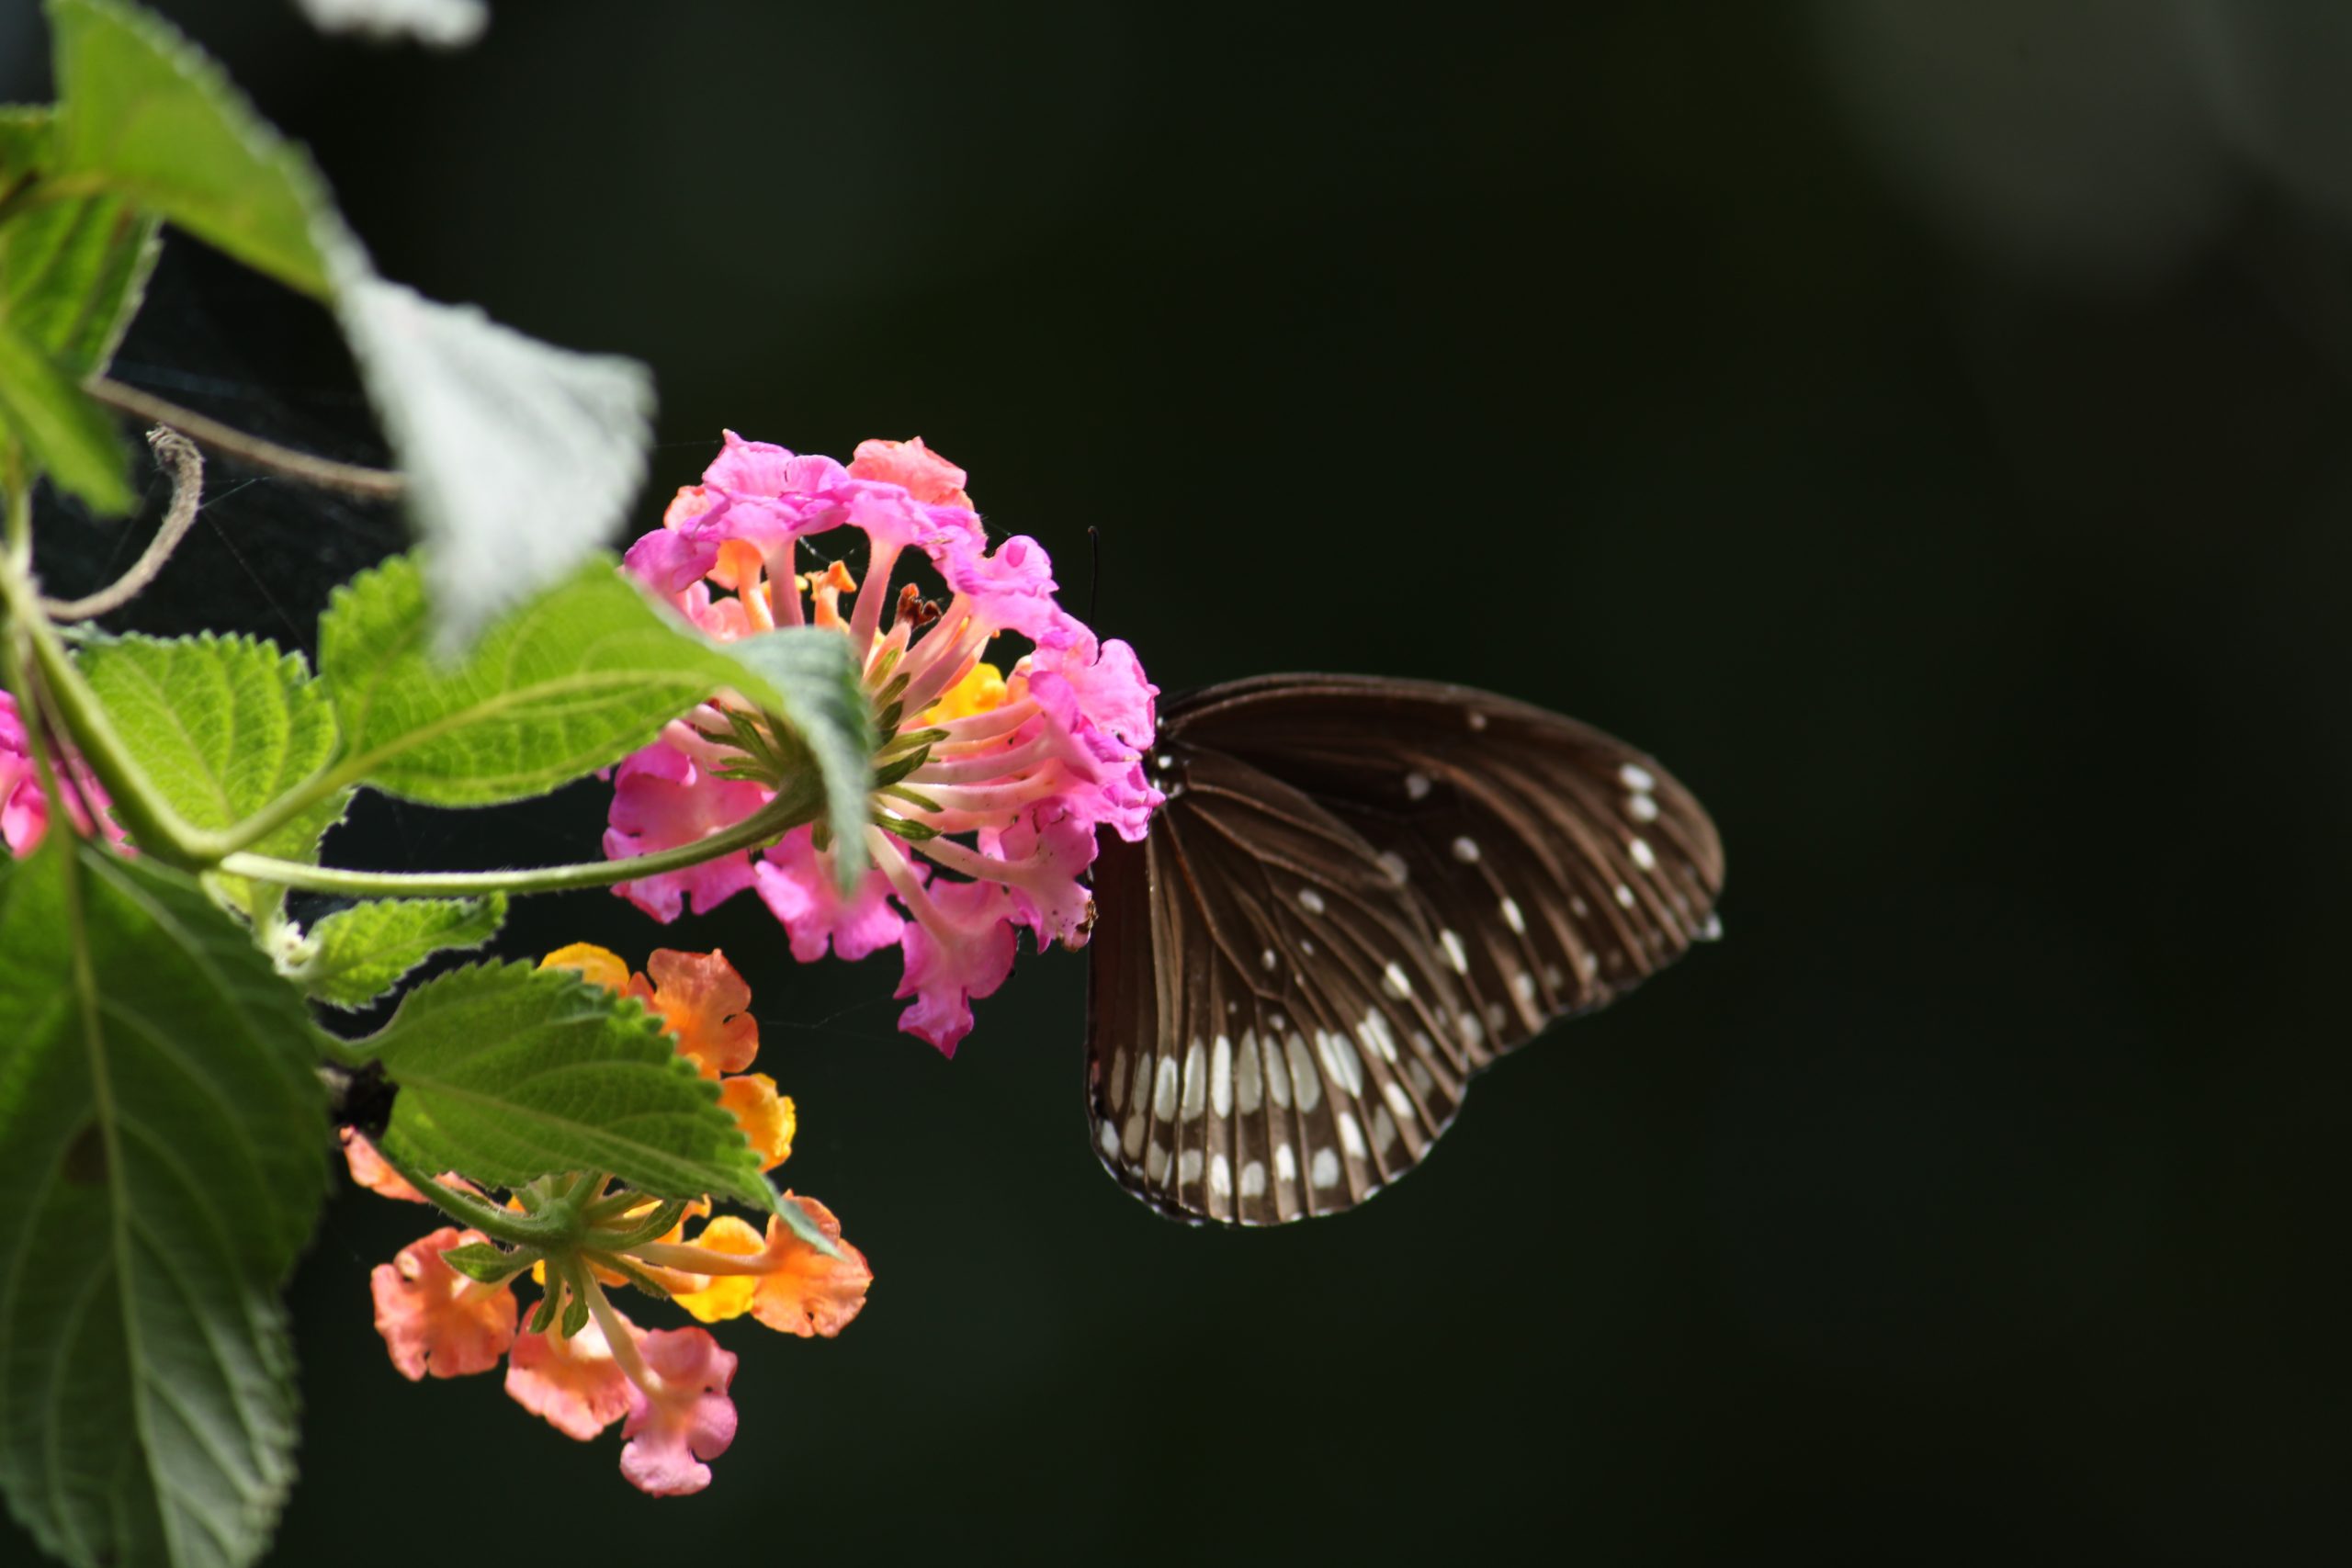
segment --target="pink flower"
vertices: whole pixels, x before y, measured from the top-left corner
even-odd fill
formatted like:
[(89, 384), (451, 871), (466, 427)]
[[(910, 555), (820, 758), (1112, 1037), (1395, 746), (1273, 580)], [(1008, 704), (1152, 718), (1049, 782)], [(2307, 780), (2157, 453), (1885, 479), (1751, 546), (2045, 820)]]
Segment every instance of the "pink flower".
[[(604, 845), (608, 859), (623, 858), (687, 844), (742, 820), (766, 803), (770, 794), (754, 784), (709, 776), (685, 753), (667, 742), (656, 742), (626, 759), (618, 767)], [(695, 911), (706, 913), (753, 883), (750, 852), (739, 852), (671, 873), (616, 885), (615, 891), (665, 924), (674, 920), (690, 899)]]
[(493, 1368), (514, 1338), (518, 1306), (509, 1285), (486, 1286), (455, 1272), (442, 1259), (443, 1252), (486, 1240), (480, 1233), (444, 1226), (398, 1252), (394, 1264), (376, 1266), (370, 1279), (378, 1329), (398, 1371), (412, 1381), (474, 1374)]
[[(756, 866), (731, 855), (691, 892), (698, 910), (752, 884), (785, 928), (796, 958), (861, 957), (896, 939), (905, 963), (901, 1027), (950, 1054), (971, 1026), (970, 1000), (990, 995), (1010, 970), (1016, 926), (1044, 943), (1083, 944), (1094, 916), (1084, 881), (1101, 826), (1139, 840), (1159, 799), (1141, 764), (1155, 732), (1154, 688), (1125, 642), (1102, 642), (1057, 604), (1050, 558), (1035, 539), (1015, 536), (990, 548), (959, 468), (918, 441), (862, 443), (848, 467), (729, 434), (701, 484), (680, 491), (658, 530), (629, 551), (628, 568), (715, 637), (738, 637), (781, 626), (818, 625), (848, 636), (863, 663), (874, 712), (896, 711), (896, 734), (880, 737), (898, 786), (874, 798), (876, 825), (866, 836), (876, 871), (849, 900), (839, 897), (831, 857), (804, 828), (767, 850)], [(769, 795), (725, 795), (704, 737), (680, 724), (623, 768), (605, 844), (612, 856), (687, 841), (741, 819)], [(801, 572), (797, 539), (842, 528), (865, 536), (862, 586), (837, 546), (821, 571)], [(675, 917), (688, 891), (667, 876), (629, 888), (628, 896), (663, 919)], [(944, 609), (897, 579), (900, 560), (917, 550), (950, 592)], [(994, 643), (1018, 637), (1007, 675), (989, 660)]]
[(753, 871), (757, 894), (786, 929), (794, 957), (803, 963), (815, 962), (830, 948), (843, 960), (856, 960), (899, 942), (905, 921), (888, 902), (888, 882), (879, 871), (869, 872), (854, 898), (842, 898), (830, 867), (822, 863), (813, 846), (813, 829), (797, 828), (766, 851)]
[(650, 1387), (628, 1386), (628, 1414), (620, 1469), (630, 1483), (651, 1495), (683, 1495), (701, 1491), (710, 1483), (711, 1474), (706, 1461), (718, 1457), (730, 1445), (737, 1428), (737, 1412), (726, 1394), (738, 1361), (702, 1328), (645, 1333), (636, 1342), (649, 1375)]
[[(0, 840), (18, 858), (33, 853), (45, 834), (50, 807), (29, 751), (29, 739), (13, 695), (0, 690)], [(83, 805), (85, 798), (99, 814), (106, 837), (118, 846), (125, 843), (125, 830), (111, 818), (107, 796), (78, 756), (67, 755), (64, 765), (71, 786), (65, 791), (68, 815), (76, 833), (86, 837), (93, 829)], [(52, 767), (59, 761), (51, 753)]]
[(970, 999), (990, 996), (1009, 975), (1014, 959), (1013, 908), (1009, 889), (995, 882), (940, 882), (921, 899), (921, 918), (906, 926), (902, 940), (905, 971), (896, 997), (917, 998), (901, 1015), (900, 1029), (925, 1040), (950, 1057), (973, 1024)]

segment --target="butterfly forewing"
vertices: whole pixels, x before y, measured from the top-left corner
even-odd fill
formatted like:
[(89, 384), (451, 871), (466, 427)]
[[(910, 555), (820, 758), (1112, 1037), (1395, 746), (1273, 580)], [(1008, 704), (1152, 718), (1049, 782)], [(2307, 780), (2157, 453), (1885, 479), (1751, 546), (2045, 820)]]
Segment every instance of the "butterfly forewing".
[(1365, 678), (1297, 675), (1216, 687), (1169, 705), (1153, 765), (1168, 798), (1144, 846), (1107, 843), (1095, 869), (1099, 920), (1090, 1006), (1089, 1086), (1098, 1153), (1122, 1182), (1166, 1213), (1229, 1223), (1274, 1224), (1351, 1206), (1416, 1164), (1452, 1118), (1469, 1074), (1560, 1015), (1599, 1007), (1712, 933), (1722, 851), (1703, 810), (1652, 761), (1596, 730), (1549, 712), (1461, 687)]

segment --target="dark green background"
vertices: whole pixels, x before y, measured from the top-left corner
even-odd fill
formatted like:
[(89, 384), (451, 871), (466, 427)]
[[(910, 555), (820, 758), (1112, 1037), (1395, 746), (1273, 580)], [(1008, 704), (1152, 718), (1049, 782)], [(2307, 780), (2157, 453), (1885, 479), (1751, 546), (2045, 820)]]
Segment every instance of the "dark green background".
[[(647, 359), (663, 389), (649, 525), (729, 427), (808, 451), (918, 433), (964, 465), (993, 525), (1041, 537), (1083, 606), (1089, 525), (1102, 529), (1098, 626), (1134, 642), (1163, 688), (1305, 667), (1451, 677), (1559, 706), (1652, 749), (1713, 807), (1729, 850), (1726, 938), (1619, 1009), (1547, 1037), (1485, 1079), (1428, 1168), (1356, 1214), (1274, 1234), (1210, 1235), (1157, 1221), (1098, 1171), (1080, 1111), (1081, 959), (1025, 959), (953, 1064), (893, 1030), (896, 957), (800, 968), (752, 897), (669, 931), (600, 895), (529, 905), (504, 947), (722, 945), (753, 983), (770, 1069), (803, 1115), (789, 1179), (835, 1207), (879, 1275), (867, 1314), (831, 1344), (732, 1330), (742, 1434), (702, 1497), (655, 1503), (481, 1380), (407, 1386), (369, 1328), (367, 1270), (423, 1228), (416, 1211), (341, 1197), (292, 1285), (311, 1427), (276, 1562), (409, 1563), (470, 1550), (885, 1561), (1007, 1554), (1098, 1561), (1396, 1560), (1512, 1548), (1577, 1563), (1987, 1561), (2263, 1563), (2331, 1559), (2346, 1471), (2339, 1256), (2346, 913), (2352, 284), (2337, 116), (2352, 57), (2320, 9), (2108, 6), (1471, 7), (500, 4), (484, 44), (454, 58), (322, 42), (278, 4), (167, 5), (322, 161), (386, 273), (557, 342)], [(380, 455), (322, 314), (177, 240), (119, 375), (340, 456)], [(390, 518), (306, 500), (224, 461), (186, 555), (123, 626), (243, 626), (307, 648), (325, 588), (394, 540)], [(346, 863), (473, 867), (593, 852), (604, 788), (491, 816), (369, 806), (332, 848)], [(100, 581), (139, 537), (48, 511), (43, 561), (64, 589)], [(31, 6), (0, 6), (0, 97), (44, 91)]]

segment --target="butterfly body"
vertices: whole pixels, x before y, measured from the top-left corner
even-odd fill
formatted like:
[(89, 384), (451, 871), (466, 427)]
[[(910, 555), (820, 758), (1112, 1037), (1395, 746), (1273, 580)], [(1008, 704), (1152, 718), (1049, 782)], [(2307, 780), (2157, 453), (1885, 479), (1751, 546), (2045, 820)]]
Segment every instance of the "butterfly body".
[(1557, 1018), (1600, 1007), (1713, 934), (1724, 859), (1714, 829), (1696, 801), (1650, 758), (1566, 716), (1470, 688), (1369, 677), (1289, 674), (1216, 686), (1167, 705), (1148, 768), (1166, 797), (1143, 844), (1107, 841), (1095, 867), (1096, 926), (1089, 997), (1088, 1119), (1098, 1155), (1121, 1183), (1163, 1213), (1195, 1222), (1272, 1224), (1350, 1208), (1413, 1168), (1453, 1119), (1470, 1076)]

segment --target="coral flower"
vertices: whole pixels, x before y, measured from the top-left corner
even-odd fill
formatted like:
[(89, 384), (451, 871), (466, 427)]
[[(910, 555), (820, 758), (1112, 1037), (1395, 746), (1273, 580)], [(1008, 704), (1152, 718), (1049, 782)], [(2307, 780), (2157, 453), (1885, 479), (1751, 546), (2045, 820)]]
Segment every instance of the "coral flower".
[(629, 1384), (600, 1325), (592, 1321), (568, 1339), (552, 1333), (523, 1334), (512, 1345), (505, 1390), (519, 1404), (577, 1440), (591, 1440), (629, 1409)]
[[(875, 867), (847, 897), (810, 829), (797, 829), (752, 859), (749, 851), (616, 889), (663, 921), (754, 886), (803, 963), (831, 953), (855, 959), (896, 941), (904, 962), (902, 1028), (950, 1055), (971, 1026), (971, 1000), (989, 995), (1011, 971), (1015, 929), (1028, 929), (1037, 943), (1083, 944), (1094, 914), (1083, 880), (1102, 826), (1139, 841), (1159, 800), (1140, 765), (1154, 735), (1156, 691), (1125, 643), (1102, 640), (1057, 604), (1049, 558), (1035, 540), (1016, 536), (990, 547), (957, 468), (920, 442), (865, 441), (847, 466), (729, 434), (701, 484), (680, 491), (656, 529), (628, 551), (628, 569), (720, 640), (801, 624), (831, 628), (852, 640), (881, 730), (868, 849)], [(724, 744), (725, 717), (708, 707), (673, 725), (620, 769), (605, 849), (616, 857), (691, 840), (749, 816), (771, 795), (725, 773), (741, 758)], [(863, 536), (863, 582), (838, 558), (804, 573), (800, 541), (842, 529)], [(944, 609), (898, 570), (920, 558), (946, 592)], [(1008, 637), (1027, 646), (1008, 666), (993, 645)]]
[(459, 1275), (443, 1261), (442, 1254), (456, 1247), (485, 1241), (481, 1233), (445, 1226), (400, 1250), (393, 1264), (377, 1266), (370, 1276), (378, 1326), (397, 1369), (411, 1381), (467, 1375), (492, 1369), (514, 1339), (518, 1305), (508, 1285), (486, 1286)]

